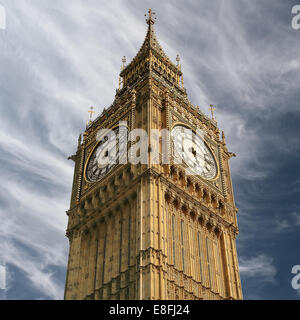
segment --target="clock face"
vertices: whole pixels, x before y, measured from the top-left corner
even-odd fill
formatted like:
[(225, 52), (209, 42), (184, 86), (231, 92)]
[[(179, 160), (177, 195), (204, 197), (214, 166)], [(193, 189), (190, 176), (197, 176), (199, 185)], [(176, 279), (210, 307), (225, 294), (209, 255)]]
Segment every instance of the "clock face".
[(86, 168), (86, 179), (90, 182), (95, 182), (100, 180), (114, 168), (118, 164), (120, 159), (125, 155), (127, 149), (120, 151), (120, 147), (121, 143), (125, 144), (127, 139), (127, 135), (118, 135), (119, 131), (119, 127), (113, 130), (109, 130), (107, 134), (103, 136), (100, 140), (90, 156)]
[(191, 175), (198, 175), (208, 180), (214, 179), (217, 174), (217, 165), (213, 155), (209, 148), (207, 146), (202, 137), (196, 134), (190, 129), (186, 127), (178, 125), (172, 131), (173, 141), (174, 155), (175, 159), (181, 159), (184, 164), (188, 167), (187, 172)]

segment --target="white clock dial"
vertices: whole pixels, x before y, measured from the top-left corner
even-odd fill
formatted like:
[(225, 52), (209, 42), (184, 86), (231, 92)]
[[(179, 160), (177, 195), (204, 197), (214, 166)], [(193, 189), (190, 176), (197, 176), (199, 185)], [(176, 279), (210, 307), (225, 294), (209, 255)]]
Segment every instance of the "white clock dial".
[(95, 182), (98, 181), (111, 171), (111, 169), (119, 163), (119, 159), (124, 155), (125, 150), (120, 155), (120, 150), (119, 145), (122, 143), (126, 143), (126, 135), (118, 138), (119, 128), (115, 129), (101, 140), (99, 142), (89, 158), (86, 168), (86, 179), (91, 182)]
[[(198, 175), (208, 180), (214, 179), (217, 174), (217, 166), (216, 162), (212, 153), (202, 138), (194, 133), (189, 129), (183, 126), (179, 125), (172, 130), (173, 142), (174, 154), (175, 158), (181, 158), (183, 162), (188, 168), (189, 173), (193, 175)], [(186, 130), (190, 130), (191, 134), (187, 134)]]

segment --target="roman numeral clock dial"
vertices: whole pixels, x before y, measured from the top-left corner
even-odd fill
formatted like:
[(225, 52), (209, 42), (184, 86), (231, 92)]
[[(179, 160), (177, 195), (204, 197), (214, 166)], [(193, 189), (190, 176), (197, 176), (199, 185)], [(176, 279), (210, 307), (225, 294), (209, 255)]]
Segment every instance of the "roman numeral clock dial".
[(125, 143), (126, 136), (119, 136), (119, 127), (111, 131), (101, 139), (93, 150), (89, 158), (88, 159), (85, 174), (87, 181), (91, 182), (95, 182), (100, 180), (106, 175), (118, 164), (120, 159), (124, 152), (120, 156), (120, 149), (119, 147), (121, 143)]
[[(194, 175), (198, 175), (205, 179), (210, 180), (214, 179), (217, 175), (217, 165), (214, 157), (211, 151), (201, 137), (193, 132), (189, 128), (179, 125), (174, 128), (172, 132), (173, 140), (173, 145), (175, 158), (181, 156), (182, 161), (185, 165), (189, 174)], [(191, 134), (186, 134), (189, 129)]]

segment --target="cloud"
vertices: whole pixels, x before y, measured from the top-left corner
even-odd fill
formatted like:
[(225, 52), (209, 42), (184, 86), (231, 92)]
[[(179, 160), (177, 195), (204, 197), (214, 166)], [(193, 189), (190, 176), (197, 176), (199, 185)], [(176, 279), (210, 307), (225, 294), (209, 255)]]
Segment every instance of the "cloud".
[(48, 297), (54, 299), (62, 299), (63, 293), (64, 283), (57, 283), (55, 272), (48, 272), (49, 266), (65, 266), (67, 262), (67, 241), (64, 235), (64, 227), (66, 224), (66, 218), (64, 214), (64, 206), (61, 205), (62, 201), (58, 196), (52, 199), (34, 190), (25, 189), (20, 183), (6, 182), (5, 188), (1, 187), (1, 193), (6, 195), (9, 201), (6, 201), (6, 207), (0, 210), (0, 212), (3, 222), (0, 226), (0, 239), (2, 246), (1, 257), (9, 269), (10, 264), (23, 271), (31, 281), (31, 285), (38, 289)]
[[(45, 297), (49, 299), (62, 299), (63, 295), (64, 287), (64, 283), (58, 283), (55, 276), (55, 272), (51, 272), (48, 270), (50, 262), (45, 254), (41, 250), (37, 251), (39, 255), (36, 257), (33, 255), (30, 256), (26, 250), (21, 251), (20, 248), (8, 242), (6, 244), (6, 252), (10, 254), (4, 256), (7, 262), (7, 266), (12, 264), (18, 269), (24, 272), (30, 282), (29, 282), (32, 287), (37, 289)], [(13, 285), (15, 279), (11, 278), (10, 281)], [(26, 288), (22, 289), (26, 292)], [(11, 297), (15, 299), (17, 297)], [(31, 299), (28, 296), (27, 299)]]
[(291, 216), (292, 215), (294, 219), (294, 225), (296, 226), (300, 226), (300, 212), (292, 212)]
[(0, 290), (5, 290), (6, 288), (6, 270), (5, 266), (1, 265), (0, 266)]
[(0, 4), (0, 31), (3, 30), (7, 29), (6, 28), (6, 11), (4, 7)]
[(243, 256), (239, 256), (239, 268), (242, 281), (242, 287), (243, 291), (244, 299), (257, 300), (268, 299), (268, 296), (266, 296), (265, 291), (272, 290), (276, 292), (276, 288), (278, 288), (278, 282), (277, 277), (278, 271), (273, 258), (267, 254), (263, 253), (259, 253), (259, 254), (252, 256), (247, 257)]
[(274, 260), (273, 258), (263, 254), (254, 257), (248, 258), (241, 257), (239, 260), (239, 265), (241, 276), (245, 278), (253, 278), (261, 283), (266, 282), (276, 282), (275, 277), (277, 272), (276, 268), (274, 264)]
[(282, 217), (280, 216), (275, 219), (277, 226), (276, 231), (281, 232), (291, 232), (292, 229), (297, 228), (300, 226), (300, 213), (298, 212), (292, 212)]

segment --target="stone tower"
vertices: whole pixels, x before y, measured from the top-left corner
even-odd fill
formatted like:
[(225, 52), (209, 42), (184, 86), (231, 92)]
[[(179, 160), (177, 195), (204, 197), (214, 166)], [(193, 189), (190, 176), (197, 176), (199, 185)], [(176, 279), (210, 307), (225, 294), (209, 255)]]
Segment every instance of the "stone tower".
[[(189, 101), (184, 87), (179, 57), (174, 65), (166, 55), (155, 37), (153, 13), (150, 9), (147, 20), (148, 28), (144, 43), (130, 64), (123, 66), (120, 76), (121, 82), (112, 105), (88, 125), (83, 137), (79, 136), (77, 153), (70, 158), (75, 162), (74, 177), (67, 230), (70, 246), (64, 299), (242, 299), (242, 294), (235, 241), (238, 230), (229, 163), (229, 159), (235, 155), (227, 151), (224, 134), (221, 136), (215, 120), (206, 116)], [(185, 160), (179, 165), (175, 160), (174, 135), (167, 136), (167, 150), (170, 157), (170, 164), (151, 161), (155, 157), (161, 158), (163, 138), (153, 141), (149, 133), (146, 163), (109, 163), (103, 167), (97, 164), (97, 153), (104, 140), (98, 137), (99, 129), (109, 128), (117, 133), (121, 130), (120, 124), (127, 124), (128, 132), (138, 128), (148, 133), (151, 129), (175, 131), (180, 134), (187, 127), (195, 132), (200, 128), (204, 134), (202, 141), (203, 169), (197, 174), (189, 174)], [(138, 139), (128, 143), (133, 147)]]

